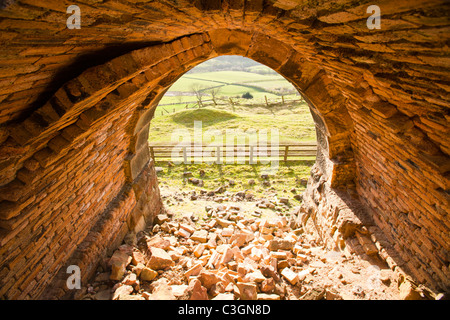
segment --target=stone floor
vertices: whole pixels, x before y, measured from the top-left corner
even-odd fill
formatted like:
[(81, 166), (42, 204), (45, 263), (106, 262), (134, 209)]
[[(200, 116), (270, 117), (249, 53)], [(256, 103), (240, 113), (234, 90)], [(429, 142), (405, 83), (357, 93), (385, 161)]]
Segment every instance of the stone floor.
[[(281, 199), (255, 199), (244, 194), (224, 194), (221, 201), (205, 194), (179, 193), (166, 193), (162, 190), (162, 195), (166, 202), (174, 204), (163, 214), (157, 216), (156, 224), (137, 234), (129, 234), (119, 248), (99, 266), (97, 274), (84, 289), (81, 299), (148, 300), (168, 299), (199, 300), (213, 299), (288, 300), (305, 299), (312, 300), (325, 299), (329, 300), (354, 299), (399, 299), (398, 280), (393, 272), (376, 257), (361, 256), (345, 251), (327, 251), (313, 238), (295, 225), (294, 220), (288, 210), (277, 211), (268, 209), (283, 205), (288, 208), (290, 204)], [(198, 214), (188, 211), (178, 210), (187, 204), (193, 206)]]

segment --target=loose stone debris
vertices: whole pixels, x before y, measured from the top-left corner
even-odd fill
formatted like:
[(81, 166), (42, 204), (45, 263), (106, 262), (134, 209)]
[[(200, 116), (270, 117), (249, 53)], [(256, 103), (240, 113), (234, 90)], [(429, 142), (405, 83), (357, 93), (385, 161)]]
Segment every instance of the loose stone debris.
[[(99, 267), (96, 275), (85, 289), (81, 299), (112, 300), (236, 300), (304, 300), (381, 299), (399, 299), (415, 294), (403, 284), (402, 298), (400, 294), (398, 276), (386, 266), (376, 264), (350, 252), (327, 251), (300, 228), (295, 229), (295, 224), (288, 214), (271, 216), (245, 213), (236, 203), (221, 204), (207, 205), (202, 220), (192, 214), (176, 216), (169, 212), (157, 216), (155, 225), (136, 235), (130, 233), (123, 244)], [(257, 204), (273, 202), (263, 200), (251, 199)], [(244, 198), (246, 194), (237, 196)]]

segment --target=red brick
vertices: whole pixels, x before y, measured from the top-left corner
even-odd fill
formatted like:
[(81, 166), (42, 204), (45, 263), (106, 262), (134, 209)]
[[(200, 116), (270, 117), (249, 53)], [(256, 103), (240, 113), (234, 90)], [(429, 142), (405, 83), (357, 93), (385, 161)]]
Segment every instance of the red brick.
[[(139, 106), (143, 97), (133, 98), (144, 91), (149, 105), (186, 69), (214, 55), (237, 54), (253, 58), (276, 69), (299, 89), (311, 105), (319, 135), (319, 158), (304, 197), (302, 212), (315, 218), (305, 219), (305, 231), (314, 222), (327, 246), (343, 245), (337, 233), (362, 225), (359, 219), (369, 214), (394, 248), (382, 251), (387, 260), (400, 264), (406, 259), (412, 275), (437, 287), (447, 281), (449, 269), (441, 269), (448, 241), (447, 197), (449, 152), (447, 99), (448, 61), (442, 50), (448, 27), (441, 8), (443, 1), (381, 1), (382, 32), (369, 32), (365, 24), (367, 5), (355, 6), (345, 1), (337, 6), (324, 1), (312, 6), (296, 1), (247, 1), (243, 10), (242, 1), (189, 3), (183, 0), (169, 6), (159, 1), (129, 5), (113, 1), (82, 7), (82, 30), (68, 30), (64, 23), (65, 7), (52, 0), (42, 4), (33, 0), (8, 5), (2, 12), (0, 39), (7, 45), (0, 47), (0, 124), (3, 129), (0, 135), (1, 177), (2, 187), (10, 187), (2, 196), (1, 211), (10, 220), (2, 220), (2, 241), (8, 248), (0, 248), (3, 257), (9, 261), (13, 252), (24, 252), (28, 258), (14, 261), (18, 273), (0, 275), (8, 297), (36, 297), (61, 282), (56, 273), (77, 246), (76, 256), (81, 266), (95, 266), (103, 252), (120, 242), (127, 231), (127, 221), (134, 226), (143, 215), (149, 222), (160, 207), (158, 192), (152, 192), (157, 177), (141, 178), (151, 172), (146, 154), (139, 151), (145, 135), (140, 136), (137, 145), (135, 137), (149, 122), (153, 114), (137, 112), (133, 105)], [(42, 226), (46, 231), (36, 239), (41, 248), (37, 251), (32, 237)], [(33, 269), (41, 259), (49, 259), (36, 274)], [(102, 14), (113, 18), (110, 23), (95, 21)], [(118, 87), (119, 97), (103, 97)], [(155, 205), (140, 206), (145, 196)], [(139, 153), (132, 159), (126, 156), (130, 151)], [(418, 238), (417, 227), (428, 240)], [(24, 197), (29, 186), (33, 196)], [(316, 212), (319, 197), (322, 211)], [(345, 199), (346, 190), (355, 195)], [(132, 183), (132, 193), (124, 192)], [(399, 250), (395, 258), (388, 255)]]

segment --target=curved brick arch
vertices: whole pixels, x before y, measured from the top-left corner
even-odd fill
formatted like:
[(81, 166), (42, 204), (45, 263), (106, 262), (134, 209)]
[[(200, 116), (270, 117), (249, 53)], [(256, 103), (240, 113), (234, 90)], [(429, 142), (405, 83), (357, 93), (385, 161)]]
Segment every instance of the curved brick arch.
[[(384, 23), (381, 30), (366, 30), (367, 6), (350, 1), (336, 3), (274, 0), (238, 1), (163, 1), (141, 2), (125, 1), (80, 6), (85, 24), (80, 33), (64, 30), (65, 10), (54, 2), (7, 3), (0, 27), (5, 45), (1, 52), (0, 105), (0, 296), (13, 299), (40, 297), (50, 287), (64, 289), (64, 266), (79, 262), (84, 275), (91, 272), (95, 260), (120, 242), (126, 231), (141, 224), (143, 213), (159, 210), (151, 163), (139, 172), (139, 152), (145, 133), (135, 130), (152, 115), (146, 112), (146, 105), (182, 72), (175, 66), (195, 64), (214, 54), (238, 54), (262, 61), (290, 79), (310, 101), (313, 116), (320, 127), (318, 139), (327, 146), (321, 165), (313, 169), (298, 217), (304, 229), (319, 234), (319, 239), (330, 248), (376, 247), (378, 255), (385, 259), (390, 267), (438, 290), (450, 289), (449, 185), (448, 60), (446, 56), (448, 20), (443, 15), (448, 5), (445, 1), (405, 1), (401, 3), (380, 2)], [(120, 46), (122, 64), (102, 63), (72, 81), (51, 80), (68, 65), (83, 69), (90, 63), (76, 63), (81, 55), (110, 50)], [(152, 54), (133, 57), (122, 48), (141, 47), (142, 41), (161, 44), (147, 49)], [(165, 74), (153, 74), (151, 57), (163, 61)], [(55, 93), (48, 103), (37, 109), (39, 97), (48, 96)], [(175, 64), (164, 58), (169, 51), (178, 56)], [(314, 94), (324, 88), (330, 93), (326, 97)], [(149, 197), (154, 207), (147, 207), (141, 200)], [(264, 48), (270, 42), (276, 45), (276, 49)], [(105, 9), (112, 20), (105, 23)], [(103, 179), (104, 172), (109, 172), (112, 179)], [(331, 184), (345, 187), (340, 190), (331, 188)], [(51, 294), (62, 297), (64, 291)]]
[[(116, 220), (110, 220), (109, 225), (119, 234), (114, 238), (108, 237), (111, 242), (120, 241), (126, 231), (142, 228), (145, 223), (151, 223), (154, 215), (160, 211), (159, 195), (147, 144), (149, 124), (158, 101), (169, 87), (183, 74), (195, 65), (218, 55), (233, 53), (249, 57), (274, 69), (291, 81), (308, 99), (315, 115), (317, 128), (325, 138), (319, 150), (318, 163), (321, 170), (329, 179), (330, 186), (343, 186), (353, 180), (352, 171), (339, 175), (332, 173), (344, 171), (333, 168), (343, 164), (349, 168), (354, 167), (350, 144), (347, 137), (349, 121), (343, 125), (335, 125), (335, 118), (347, 119), (346, 109), (341, 107), (343, 101), (323, 71), (305, 61), (298, 52), (278, 41), (258, 33), (252, 34), (237, 30), (216, 30), (209, 33), (187, 36), (171, 42), (140, 49), (118, 57), (104, 64), (90, 68), (62, 86), (49, 101), (12, 130), (11, 137), (26, 150), (16, 165), (17, 171), (16, 178), (7, 185), (10, 191), (3, 194), (3, 200), (10, 205), (2, 207), (3, 226), (8, 232), (3, 240), (6, 244), (15, 232), (20, 232), (20, 223), (28, 220), (33, 213), (36, 200), (31, 194), (37, 180), (41, 179), (56, 188), (60, 185), (53, 180), (55, 167), (60, 168), (56, 172), (66, 174), (63, 167), (72, 165), (69, 159), (78, 148), (80, 153), (89, 153), (96, 148), (103, 161), (92, 159), (84, 166), (83, 173), (110, 170), (112, 165), (117, 172), (122, 165), (123, 171), (115, 180), (99, 182), (95, 181), (82, 186), (84, 199), (90, 189), (104, 193), (106, 189), (112, 190), (108, 201), (98, 207), (105, 207)], [(79, 235), (77, 242), (83, 245), (94, 244), (89, 239), (96, 227), (100, 228), (97, 234), (103, 234), (108, 230), (104, 218), (92, 218), (96, 223)], [(83, 254), (81, 265), (86, 274), (91, 274), (89, 262), (94, 259), (91, 254)], [(97, 138), (105, 135), (116, 136), (128, 142), (126, 146), (112, 141), (110, 137)], [(74, 243), (67, 239), (62, 243), (73, 247), (67, 252), (72, 256), (77, 256)], [(116, 147), (104, 153), (100, 144), (105, 141)], [(79, 199), (86, 204), (81, 206), (83, 212), (92, 212), (90, 202)], [(275, 46), (283, 49), (278, 56), (271, 50)], [(245, 43), (235, 44), (232, 37), (238, 38)], [(47, 204), (46, 210), (59, 211)], [(79, 233), (78, 226), (70, 231)], [(97, 253), (102, 245), (95, 244)], [(40, 223), (39, 218), (33, 221), (35, 225)], [(326, 113), (335, 113), (332, 118)], [(70, 215), (70, 206), (65, 212)], [(115, 125), (120, 120), (122, 126)], [(224, 41), (223, 35), (229, 37)], [(112, 162), (109, 157), (118, 161)]]

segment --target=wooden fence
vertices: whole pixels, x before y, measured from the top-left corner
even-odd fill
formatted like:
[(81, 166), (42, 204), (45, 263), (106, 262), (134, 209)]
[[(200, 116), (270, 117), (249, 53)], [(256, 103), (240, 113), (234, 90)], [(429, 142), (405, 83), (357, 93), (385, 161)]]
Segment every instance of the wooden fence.
[(316, 157), (317, 145), (314, 141), (313, 143), (281, 143), (276, 146), (267, 145), (265, 148), (261, 148), (257, 145), (202, 145), (193, 143), (185, 145), (167, 144), (163, 145), (155, 144), (149, 146), (151, 157), (156, 161), (171, 161), (177, 163), (185, 163), (185, 164), (202, 162), (214, 162), (218, 164), (225, 163), (244, 163), (255, 164), (259, 162), (278, 160), (284, 162), (308, 158), (312, 159)]

